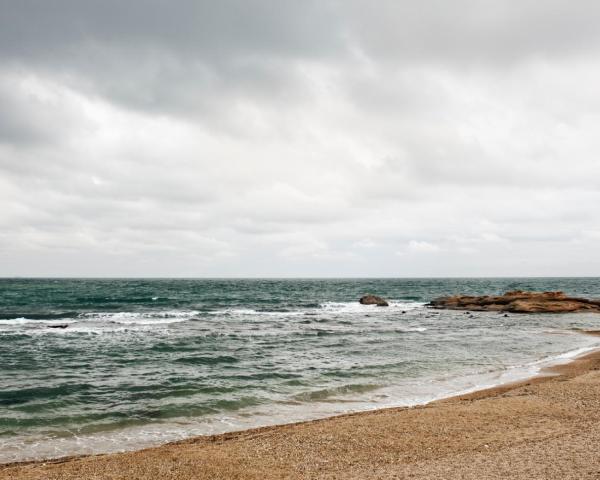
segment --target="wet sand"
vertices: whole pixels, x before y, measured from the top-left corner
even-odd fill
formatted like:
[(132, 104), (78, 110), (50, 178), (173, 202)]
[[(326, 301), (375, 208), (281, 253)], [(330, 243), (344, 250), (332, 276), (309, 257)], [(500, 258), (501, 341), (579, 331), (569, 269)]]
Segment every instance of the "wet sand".
[(392, 408), (346, 415), (320, 420), (192, 439), (136, 452), (76, 457), (52, 461), (0, 465), (0, 479), (250, 479), (506, 479), (600, 479), (600, 352), (595, 352), (549, 370), (554, 376), (545, 376), (410, 408)]

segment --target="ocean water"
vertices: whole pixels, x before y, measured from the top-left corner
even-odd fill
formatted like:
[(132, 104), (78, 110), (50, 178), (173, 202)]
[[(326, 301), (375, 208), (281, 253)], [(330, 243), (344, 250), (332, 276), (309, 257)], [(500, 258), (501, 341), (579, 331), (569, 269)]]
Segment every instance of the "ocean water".
[[(531, 376), (544, 367), (600, 346), (600, 338), (583, 335), (578, 329), (600, 329), (600, 314), (510, 315), (429, 310), (423, 304), (438, 296), (456, 293), (474, 294), (501, 293), (510, 289), (563, 290), (574, 295), (600, 298), (600, 278), (538, 278), (534, 279), (422, 279), (226, 280), (0, 279), (0, 462), (133, 449), (199, 435), (316, 418), (353, 411), (418, 404), (462, 392)], [(365, 293), (376, 293), (391, 300), (390, 308), (359, 305), (357, 299)]]

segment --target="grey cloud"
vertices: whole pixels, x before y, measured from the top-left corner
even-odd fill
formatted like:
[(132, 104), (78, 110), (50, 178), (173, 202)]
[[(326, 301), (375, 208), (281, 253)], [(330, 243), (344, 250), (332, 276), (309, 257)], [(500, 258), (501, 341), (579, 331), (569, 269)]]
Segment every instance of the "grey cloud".
[(196, 55), (218, 62), (232, 55), (254, 58), (264, 55), (276, 57), (320, 57), (339, 53), (353, 43), (374, 53), (403, 55), (409, 58), (427, 57), (488, 58), (492, 60), (531, 54), (545, 54), (598, 47), (599, 35), (596, 22), (600, 9), (596, 2), (584, 0), (574, 5), (561, 0), (545, 1), (543, 7), (534, 0), (497, 2), (492, 0), (462, 0), (450, 3), (443, 0), (428, 0), (416, 3), (384, 0), (374, 5), (363, 0), (308, 2), (254, 0), (245, 2), (226, 0), (219, 2), (154, 0), (139, 2), (60, 0), (51, 3), (40, 0), (23, 0), (19, 2), (4, 0), (0, 5), (3, 14), (0, 26), (0, 51), (9, 57), (60, 60), (60, 55), (69, 55), (86, 46), (106, 46), (117, 54), (120, 47), (139, 47), (143, 50), (169, 50), (185, 56)]
[(367, 54), (398, 61), (440, 61), (444, 63), (455, 61), (468, 65), (474, 62), (480, 62), (488, 65), (538, 57), (552, 57), (574, 53), (579, 54), (597, 50), (600, 45), (600, 35), (597, 28), (597, 20), (600, 15), (600, 6), (595, 2), (587, 0), (575, 4), (561, 0), (549, 0), (542, 5), (534, 0), (517, 1), (469, 0), (450, 2), (442, 0), (431, 0), (420, 2), (399, 2), (391, 0), (379, 1), (376, 9), (366, 2), (356, 1), (349, 4), (351, 12), (348, 16), (349, 30), (354, 36), (357, 46), (365, 50)]
[(217, 59), (234, 51), (252, 56), (283, 53), (320, 55), (336, 47), (338, 39), (331, 35), (330, 27), (337, 20), (327, 2), (308, 1), (300, 3), (292, 1), (273, 2), (262, 0), (243, 2), (228, 0), (218, 2), (174, 1), (158, 0), (123, 2), (112, 0), (101, 2), (86, 0), (60, 0), (51, 3), (40, 0), (26, 0), (14, 2), (4, 0), (0, 5), (3, 11), (0, 38), (3, 52), (9, 56), (50, 57), (75, 51), (80, 46), (103, 44), (113, 49), (125, 45), (137, 45), (145, 48), (170, 49)]
[(39, 143), (52, 138), (51, 132), (46, 131), (42, 128), (31, 124), (32, 115), (21, 109), (19, 105), (15, 105), (11, 98), (4, 93), (6, 92), (0, 92), (0, 103), (3, 107), (0, 111), (0, 143), (26, 145)]
[[(433, 0), (418, 3), (387, 1), (378, 2), (376, 7), (365, 1), (271, 2), (266, 0), (209, 2), (155, 0), (148, 2), (107, 2), (64, 0), (53, 2), (27, 0), (20, 2), (3, 1), (0, 5), (0, 54), (6, 61), (49, 72), (81, 89), (86, 88), (132, 108), (186, 115), (210, 116), (216, 120), (223, 112), (222, 96), (244, 101), (250, 96), (263, 102), (273, 98), (288, 104), (307, 100), (306, 81), (298, 71), (298, 62), (328, 62), (335, 68), (356, 68), (357, 52), (363, 52), (372, 63), (384, 60), (397, 69), (412, 64), (467, 64), (482, 63), (492, 66), (511, 60), (543, 58), (575, 52), (579, 54), (598, 50), (600, 42), (596, 19), (600, 16), (600, 8), (592, 1), (578, 2), (577, 7), (560, 0), (547, 1), (541, 9), (537, 1), (503, 2), (463, 0), (451, 3)], [(371, 102), (381, 102), (375, 92), (388, 86), (362, 87)], [(418, 74), (412, 74), (409, 81), (418, 81)]]
[(33, 146), (53, 141), (57, 134), (53, 124), (53, 114), (52, 107), (44, 104), (41, 100), (31, 96), (21, 94), (18, 87), (10, 82), (15, 79), (0, 78), (0, 134), (0, 144), (4, 144), (23, 147)]
[(199, 121), (211, 116), (211, 128), (235, 129), (233, 114), (223, 107), (222, 96), (245, 104), (249, 96), (264, 101), (277, 97), (281, 101), (292, 103), (298, 95), (303, 96), (293, 62), (330, 57), (345, 48), (338, 17), (326, 2), (285, 2), (252, 1), (196, 2), (192, 1), (108, 2), (62, 0), (50, 3), (42, 1), (2, 2), (0, 21), (0, 56), (6, 63), (52, 76), (90, 94), (98, 94), (134, 109), (194, 117)]

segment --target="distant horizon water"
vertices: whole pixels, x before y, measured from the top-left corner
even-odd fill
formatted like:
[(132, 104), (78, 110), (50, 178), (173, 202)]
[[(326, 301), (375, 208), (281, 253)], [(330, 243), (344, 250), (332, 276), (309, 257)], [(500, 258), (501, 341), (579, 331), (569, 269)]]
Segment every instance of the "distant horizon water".
[[(0, 463), (78, 454), (129, 450), (199, 435), (309, 419), (385, 407), (413, 405), (534, 375), (543, 367), (600, 347), (600, 338), (580, 334), (582, 329), (600, 329), (600, 315), (587, 313), (519, 315), (488, 312), (434, 311), (424, 305), (433, 298), (449, 294), (497, 294), (509, 290), (562, 290), (572, 295), (600, 298), (600, 278), (590, 277), (235, 278), (50, 278), (0, 277)], [(387, 297), (391, 307), (362, 306), (357, 299), (367, 292)]]
[(538, 275), (506, 276), (502, 275), (478, 276), (454, 276), (450, 275), (428, 276), (398, 276), (356, 275), (334, 276), (312, 276), (280, 275), (248, 275), (184, 276), (153, 275), (149, 276), (97, 275), (84, 275), (80, 276), (64, 275), (55, 276), (41, 275), (12, 275), (4, 276), (0, 275), (0, 280), (488, 280), (507, 280), (550, 279), (600, 279), (599, 275), (568, 275), (550, 276)]

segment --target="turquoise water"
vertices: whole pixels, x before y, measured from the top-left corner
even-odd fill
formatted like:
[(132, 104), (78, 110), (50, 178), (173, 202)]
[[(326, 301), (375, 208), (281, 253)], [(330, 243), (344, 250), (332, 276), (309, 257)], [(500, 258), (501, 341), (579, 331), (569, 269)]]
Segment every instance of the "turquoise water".
[[(320, 417), (344, 412), (396, 405), (409, 405), (530, 375), (544, 365), (595, 347), (600, 339), (577, 333), (578, 328), (600, 328), (600, 314), (514, 315), (435, 311), (424, 308), (424, 303), (440, 295), (456, 293), (500, 293), (510, 289), (563, 290), (574, 295), (600, 298), (600, 278), (557, 279), (195, 280), (138, 280), (0, 279), (0, 462), (137, 448), (196, 435)], [(358, 305), (357, 299), (364, 293), (375, 293), (392, 300), (389, 308)]]

